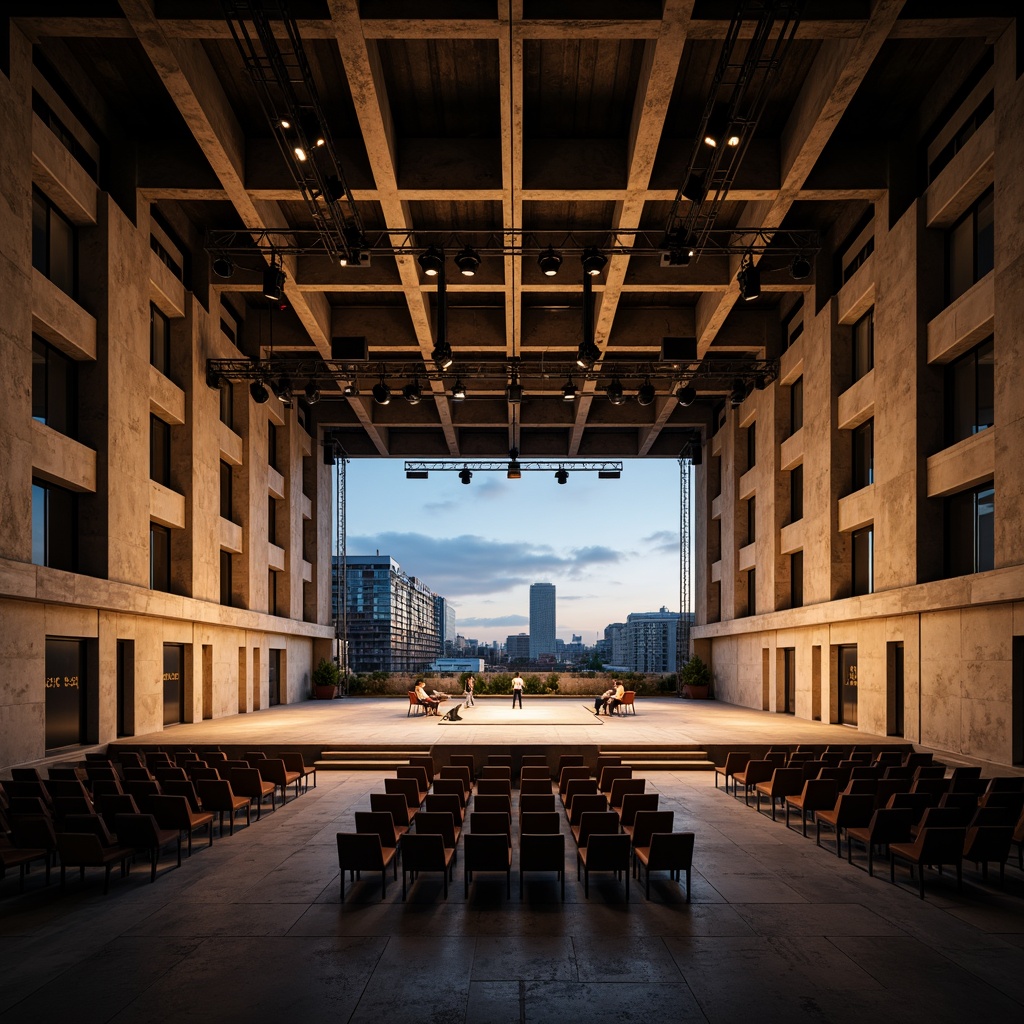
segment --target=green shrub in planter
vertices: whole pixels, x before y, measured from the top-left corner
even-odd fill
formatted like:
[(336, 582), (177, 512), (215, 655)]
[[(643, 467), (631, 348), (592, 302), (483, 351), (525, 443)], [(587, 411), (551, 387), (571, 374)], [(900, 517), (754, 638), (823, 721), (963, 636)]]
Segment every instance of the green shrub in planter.
[(336, 663), (323, 657), (314, 669), (311, 678), (313, 696), (318, 699), (331, 699), (336, 696), (340, 675), (339, 669)]
[(695, 654), (690, 660), (683, 665), (680, 676), (684, 695), (695, 698), (706, 698), (709, 694), (712, 677), (709, 667)]

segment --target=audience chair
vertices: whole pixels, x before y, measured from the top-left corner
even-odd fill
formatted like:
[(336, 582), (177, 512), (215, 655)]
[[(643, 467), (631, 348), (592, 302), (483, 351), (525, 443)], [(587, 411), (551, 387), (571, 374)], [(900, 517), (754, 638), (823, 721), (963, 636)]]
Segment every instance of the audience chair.
[(408, 831), (405, 826), (397, 826), (389, 811), (355, 811), (355, 825), (357, 833), (373, 833), (378, 834), (382, 848), (398, 851), (400, 838)]
[[(670, 810), (639, 811), (634, 820), (633, 828), (630, 838), (633, 849), (649, 847), (652, 834), (659, 832), (672, 833), (674, 826), (674, 811)], [(633, 866), (635, 874), (636, 862), (634, 858)]]
[(562, 770), (567, 767), (584, 767), (584, 759), (582, 754), (563, 754), (560, 755), (556, 773), (554, 777), (556, 781), (560, 781)]
[(591, 778), (590, 769), (580, 763), (579, 765), (566, 765), (560, 769), (558, 787), (558, 791), (560, 796), (564, 797), (568, 785), (572, 780), (585, 779)]
[(549, 778), (531, 778), (523, 777), (520, 783), (520, 791), (521, 795), (534, 794), (551, 794), (551, 782)]
[(596, 779), (589, 777), (584, 778), (576, 778), (569, 780), (562, 796), (562, 801), (567, 814), (574, 798), (578, 795), (586, 794), (593, 795), (600, 795)]
[(244, 809), (246, 814), (246, 826), (251, 825), (251, 814), (252, 800), (248, 796), (234, 793), (230, 782), (226, 779), (197, 779), (196, 786), (204, 810), (219, 815), (219, 836), (223, 835), (224, 814), (228, 813), (229, 827), (229, 835), (233, 835), (234, 822), (238, 811)]
[(471, 785), (475, 778), (476, 769), (475, 756), (471, 754), (452, 754), (449, 759), (449, 764), (455, 767), (463, 767), (467, 769), (468, 775), (468, 780)]
[(874, 850), (876, 846), (887, 846), (891, 843), (908, 843), (911, 838), (912, 812), (905, 808), (876, 808), (867, 828), (847, 827), (847, 855), (848, 863), (852, 863), (852, 853), (851, 842), (855, 840), (866, 846), (869, 876), (873, 876)]
[(464, 891), (467, 899), (469, 895), (469, 888), (474, 871), (504, 872), (506, 876), (506, 897), (511, 898), (511, 879), (512, 847), (506, 836), (499, 833), (480, 832), (475, 830), (464, 835)]
[(800, 811), (802, 836), (806, 837), (806, 828), (807, 814), (823, 810), (831, 810), (835, 807), (838, 797), (838, 789), (835, 781), (828, 779), (807, 779), (800, 794), (785, 797), (785, 826), (789, 828), (791, 808)]
[(457, 797), (464, 811), (466, 805), (467, 795), (462, 780), (457, 778), (438, 778), (434, 780), (433, 787), (434, 795), (453, 795)]
[(748, 752), (735, 751), (727, 753), (724, 765), (715, 767), (714, 782), (717, 789), (719, 776), (723, 778), (726, 794), (729, 790), (729, 783), (735, 773), (744, 769), (753, 756)]
[(116, 833), (115, 819), (120, 814), (139, 814), (139, 809), (134, 798), (128, 793), (115, 794), (111, 793), (98, 796), (95, 803), (97, 812), (102, 816), (108, 828)]
[(770, 799), (772, 821), (776, 820), (776, 800), (784, 800), (790, 796), (796, 796), (802, 791), (805, 780), (802, 767), (796, 766), (774, 770), (770, 780), (756, 784), (755, 789), (756, 810), (760, 812), (761, 796)]
[(645, 793), (643, 794), (625, 794), (620, 812), (620, 823), (624, 832), (628, 835), (632, 836), (636, 815), (642, 811), (657, 811), (659, 807), (659, 793)]
[(547, 780), (550, 786), (551, 778), (550, 770), (545, 763), (533, 764), (527, 763), (524, 756), (524, 762), (521, 768), (521, 779), (542, 779)]
[(924, 778), (919, 778), (912, 783), (910, 792), (914, 794), (919, 793), (928, 793), (936, 798), (936, 802), (950, 790), (950, 781), (943, 778), (936, 778), (926, 777)]
[(264, 800), (269, 796), (272, 806), (272, 811), (276, 811), (276, 785), (264, 780), (257, 769), (246, 767), (228, 769), (228, 780), (234, 793), (255, 802), (257, 813), (257, 821), (261, 819), (262, 805)]
[(485, 813), (507, 813), (511, 818), (512, 804), (511, 797), (503, 794), (478, 794), (474, 799), (473, 806), (474, 812)]
[(425, 810), (430, 813), (439, 812), (451, 814), (455, 823), (457, 834), (461, 829), (464, 817), (464, 808), (458, 797), (453, 794), (429, 794), (425, 801)]
[(421, 806), (430, 788), (430, 782), (426, 770), (421, 766), (410, 766), (399, 766), (396, 770), (396, 777), (399, 779), (410, 779), (415, 781), (418, 794), (418, 802)]
[(487, 764), (482, 767), (478, 776), (478, 789), (480, 781), (485, 780), (496, 779), (508, 781), (511, 786), (512, 774), (511, 766), (503, 765), (497, 765)]
[(777, 765), (772, 761), (765, 759), (750, 759), (742, 770), (733, 773), (733, 794), (735, 798), (738, 784), (744, 786), (744, 799), (745, 805), (749, 806), (749, 796), (751, 788), (762, 782), (770, 781)]
[(469, 767), (463, 765), (451, 764), (440, 768), (440, 779), (455, 779), (459, 780), (463, 787), (463, 791), (465, 795), (465, 800), (468, 801), (472, 792), (472, 784)]
[(546, 793), (524, 793), (520, 795), (519, 808), (520, 816), (526, 813), (537, 812), (556, 812), (556, 798), (550, 790)]
[(600, 778), (601, 773), (605, 767), (618, 767), (622, 765), (621, 757), (609, 755), (602, 755), (597, 758), (594, 774), (595, 778)]
[(635, 716), (635, 703), (636, 691), (632, 690), (626, 690), (618, 706), (613, 708), (613, 712), (618, 714), (627, 715), (631, 713)]
[(376, 832), (364, 833), (351, 833), (337, 832), (336, 836), (340, 877), (339, 883), (341, 903), (345, 901), (345, 871), (349, 870), (351, 882), (357, 880), (362, 870), (379, 870), (381, 875), (382, 892), (381, 899), (386, 895), (386, 886), (387, 882), (386, 869), (390, 863), (393, 867), (394, 876), (397, 880), (397, 852), (395, 847), (383, 847), (380, 836)]
[(305, 765), (303, 754), (298, 751), (285, 751), (279, 754), (288, 772), (298, 773), (302, 782), (304, 792), (308, 790), (309, 779), (312, 778), (314, 788), (316, 788), (316, 765)]
[(919, 884), (919, 898), (924, 899), (924, 869), (926, 865), (941, 867), (952, 864), (956, 869), (958, 890), (962, 888), (962, 859), (966, 836), (966, 828), (923, 828), (914, 842), (894, 842), (889, 844), (890, 882), (895, 883), (895, 859), (905, 860), (910, 864), (912, 878), (914, 865), (918, 866)]
[(915, 794), (905, 792), (893, 794), (886, 805), (891, 808), (904, 808), (911, 811), (913, 826), (918, 824), (928, 808), (938, 806), (939, 797), (929, 793), (919, 793)]
[(216, 764), (224, 762), (228, 760), (227, 754), (220, 750), (204, 751), (201, 756), (206, 761), (208, 765), (216, 766)]
[(620, 778), (613, 781), (608, 797), (609, 808), (618, 812), (625, 794), (639, 794), (645, 792), (646, 778)]
[(440, 835), (444, 841), (444, 847), (456, 850), (459, 836), (462, 830), (450, 812), (435, 812), (419, 811), (414, 821), (416, 833), (421, 835), (430, 834)]
[(922, 766), (932, 765), (933, 761), (933, 754), (930, 752), (919, 752), (913, 751), (907, 754), (903, 766), (915, 769)]
[(524, 769), (528, 767), (542, 767), (546, 770), (549, 781), (551, 776), (551, 771), (546, 754), (527, 754), (522, 756), (521, 761), (521, 768)]
[(1016, 846), (1018, 854), (1018, 867), (1024, 871), (1024, 814), (1022, 814), (1013, 830), (1011, 842), (1012, 846)]
[(695, 840), (695, 833), (691, 832), (670, 833), (658, 832), (651, 835), (649, 847), (633, 847), (638, 880), (641, 868), (646, 869), (646, 898), (650, 900), (650, 877), (652, 871), (668, 870), (671, 880), (680, 881), (680, 872), (686, 871), (686, 901), (690, 903), (692, 862)]
[(49, 885), (51, 866), (56, 863), (57, 851), (57, 840), (52, 820), (46, 815), (11, 816), (9, 840), (15, 849), (14, 851), (0, 843), (0, 855), (6, 854), (10, 855), (3, 865), (4, 868), (18, 866), (22, 888), (24, 888), (24, 876), (31, 862), (40, 858), (40, 852), (45, 860), (46, 885)]
[(192, 781), (187, 780), (172, 780), (162, 783), (162, 795), (184, 796), (188, 802), (190, 809), (193, 813), (199, 813), (203, 810), (199, 796)]
[(945, 808), (935, 807), (930, 807), (926, 809), (919, 823), (911, 827), (911, 837), (916, 837), (923, 828), (950, 828), (961, 827), (965, 828), (971, 823), (972, 813), (968, 810), (954, 806)]
[(559, 833), (561, 818), (557, 811), (528, 811), (520, 814), (520, 833), (541, 834)]
[(66, 872), (68, 868), (80, 868), (80, 878), (84, 880), (86, 867), (103, 867), (105, 871), (103, 893), (108, 893), (110, 873), (115, 864), (120, 864), (122, 877), (125, 875), (127, 862), (133, 851), (119, 845), (104, 847), (99, 837), (93, 833), (81, 833), (65, 832), (58, 833), (56, 837), (61, 866), (61, 888), (66, 886)]
[(611, 790), (612, 784), (618, 779), (631, 779), (633, 770), (631, 766), (621, 765), (614, 765), (603, 768), (598, 776), (598, 782), (599, 790), (607, 797)]
[(562, 902), (565, 898), (565, 836), (559, 833), (540, 833), (524, 832), (520, 837), (519, 847), (520, 867), (520, 900), (523, 896), (524, 878), (526, 871), (556, 871), (560, 882)]
[(185, 796), (169, 795), (162, 795), (151, 798), (149, 802), (150, 811), (162, 829), (177, 829), (187, 834), (187, 856), (191, 857), (192, 847), (192, 836), (194, 832), (203, 828), (208, 829), (208, 846), (213, 847), (213, 814), (208, 811), (197, 813), (191, 810)]
[(512, 789), (510, 781), (507, 779), (485, 778), (481, 776), (477, 781), (477, 795), (503, 795), (508, 796), (511, 800)]
[(416, 780), (405, 778), (385, 778), (385, 792), (399, 794), (404, 796), (410, 809), (415, 812), (422, 804), (423, 799), (420, 795), (420, 791)]
[(508, 767), (511, 771), (513, 760), (511, 755), (505, 754), (489, 754), (487, 757), (486, 765), (491, 766), (501, 766)]
[(49, 885), (51, 866), (52, 861), (50, 852), (44, 848), (38, 847), (29, 847), (7, 846), (0, 843), (0, 881), (4, 878), (8, 870), (18, 866), (20, 890), (24, 890), (26, 873), (32, 862), (39, 860), (44, 860), (46, 866), (45, 873), (45, 884)]
[(401, 794), (392, 794), (370, 793), (370, 800), (371, 812), (391, 814), (396, 832), (396, 837), (400, 839), (408, 830), (414, 814)]
[(454, 848), (445, 848), (441, 834), (421, 834), (407, 833), (402, 837), (400, 845), (402, 864), (403, 902), (407, 895), (407, 875), (411, 872), (414, 881), (420, 871), (438, 871), (442, 873), (444, 898), (447, 898), (448, 884), (452, 869), (452, 862), (455, 852)]
[(295, 788), (295, 797), (298, 798), (301, 777), (300, 773), (288, 770), (283, 760), (279, 758), (265, 758), (255, 762), (254, 767), (260, 772), (261, 778), (279, 788), (283, 804), (287, 802), (287, 787), (292, 784)]
[(409, 706), (407, 712), (407, 718), (412, 712), (415, 707), (417, 715), (426, 715), (427, 711), (427, 706), (420, 701), (414, 690), (408, 690)]
[[(833, 808), (820, 810), (815, 814), (816, 834), (816, 845), (821, 846), (821, 826), (824, 824), (832, 827), (835, 835), (837, 857), (841, 857), (841, 841), (843, 831), (852, 828), (866, 828), (870, 823), (875, 810), (875, 799), (872, 793), (844, 793), (839, 794), (837, 802)], [(846, 842), (849, 846), (849, 836)]]
[(581, 844), (577, 850), (577, 868), (583, 867), (585, 896), (589, 899), (589, 875), (591, 871), (607, 871), (614, 872), (617, 878), (625, 877), (625, 893), (627, 902), (629, 897), (630, 863), (630, 842), (628, 836), (622, 834), (590, 832), (586, 844)]
[(600, 813), (611, 814), (615, 820), (616, 832), (619, 828), (619, 822), (618, 815), (613, 811), (609, 811), (604, 797), (600, 794), (580, 794), (575, 797), (569, 810), (569, 824), (571, 833), (578, 844), (582, 819), (585, 814)]
[(138, 768), (145, 767), (144, 761), (138, 752), (129, 750), (119, 750), (117, 753), (117, 759), (122, 769), (130, 767)]
[(432, 756), (428, 755), (411, 755), (408, 760), (410, 766), (423, 768), (426, 774), (428, 787), (433, 784), (435, 770)]
[(136, 781), (154, 781), (154, 777), (146, 766), (136, 766), (128, 765), (122, 768), (122, 778), (123, 782)]
[(506, 836), (507, 841), (511, 846), (511, 815), (504, 811), (494, 812), (475, 811), (470, 814), (470, 831), (479, 834), (502, 834)]
[(182, 836), (181, 831), (175, 828), (162, 828), (152, 814), (122, 813), (115, 815), (114, 823), (119, 844), (134, 851), (144, 851), (149, 858), (151, 869), (151, 884), (156, 878), (160, 850), (172, 843), (176, 843), (177, 867), (181, 867)]
[(1005, 866), (1010, 854), (1014, 831), (1013, 825), (981, 825), (967, 828), (962, 858), (976, 864), (981, 863), (982, 878), (987, 882), (989, 862), (996, 862), (999, 867), (999, 887), (1004, 885)]

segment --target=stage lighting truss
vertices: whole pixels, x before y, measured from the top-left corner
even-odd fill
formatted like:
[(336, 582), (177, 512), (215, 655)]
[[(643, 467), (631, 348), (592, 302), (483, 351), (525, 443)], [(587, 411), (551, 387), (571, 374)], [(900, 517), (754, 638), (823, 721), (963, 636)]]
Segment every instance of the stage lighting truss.
[[(408, 460), (404, 465), (407, 479), (425, 479), (430, 472), (453, 472), (458, 474), (463, 483), (469, 482), (463, 474), (469, 473), (469, 480), (475, 472), (498, 472), (507, 474), (510, 464), (508, 459), (489, 459), (472, 461), (454, 460)], [(550, 474), (584, 472), (596, 472), (601, 479), (618, 479), (622, 471), (622, 462), (594, 460), (581, 461), (563, 460), (527, 460), (519, 458), (517, 462), (520, 472), (544, 472)]]

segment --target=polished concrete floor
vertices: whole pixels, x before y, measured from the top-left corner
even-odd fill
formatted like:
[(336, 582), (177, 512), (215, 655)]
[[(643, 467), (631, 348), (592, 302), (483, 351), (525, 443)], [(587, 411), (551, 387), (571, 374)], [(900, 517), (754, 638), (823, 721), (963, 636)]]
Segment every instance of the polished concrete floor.
[(179, 870), (165, 854), (155, 885), (142, 864), (102, 895), (102, 873), (73, 874), (64, 893), (34, 870), (22, 895), (15, 875), (0, 882), (0, 1021), (7, 1022), (272, 1022), (309, 1020), (401, 1024), (424, 1021), (511, 1024), (694, 1021), (1020, 1021), (1024, 1015), (1024, 874), (1011, 865), (1003, 891), (967, 868), (962, 893), (952, 878), (929, 872), (924, 902), (902, 869), (891, 886), (886, 869), (870, 879), (860, 856), (852, 864), (715, 788), (711, 773), (651, 772), (647, 783), (675, 813), (675, 828), (697, 833), (691, 904), (678, 884), (656, 875), (650, 902), (634, 882), (628, 895), (612, 876), (593, 876), (589, 900), (576, 880), (570, 839), (565, 903), (553, 878), (530, 876), (520, 903), (517, 871), (507, 900), (503, 877), (478, 876), (465, 899), (460, 862), (446, 900), (438, 876), (421, 875), (403, 904), (400, 878), (381, 901), (379, 880), (365, 876), (340, 899), (335, 833), (354, 828), (353, 811), (369, 808), (369, 792), (382, 790), (382, 775), (366, 772), (321, 773), (318, 787), (208, 848), (201, 842)]

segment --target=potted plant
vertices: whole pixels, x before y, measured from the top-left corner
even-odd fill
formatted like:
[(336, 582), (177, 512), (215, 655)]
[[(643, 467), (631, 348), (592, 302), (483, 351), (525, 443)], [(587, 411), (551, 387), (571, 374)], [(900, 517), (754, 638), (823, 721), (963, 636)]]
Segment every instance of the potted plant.
[(314, 699), (332, 699), (336, 696), (340, 673), (337, 664), (324, 657), (314, 668), (311, 679)]
[(708, 699), (711, 681), (711, 673), (709, 667), (695, 654), (683, 665), (680, 676), (682, 685), (682, 692), (685, 697), (696, 699)]

